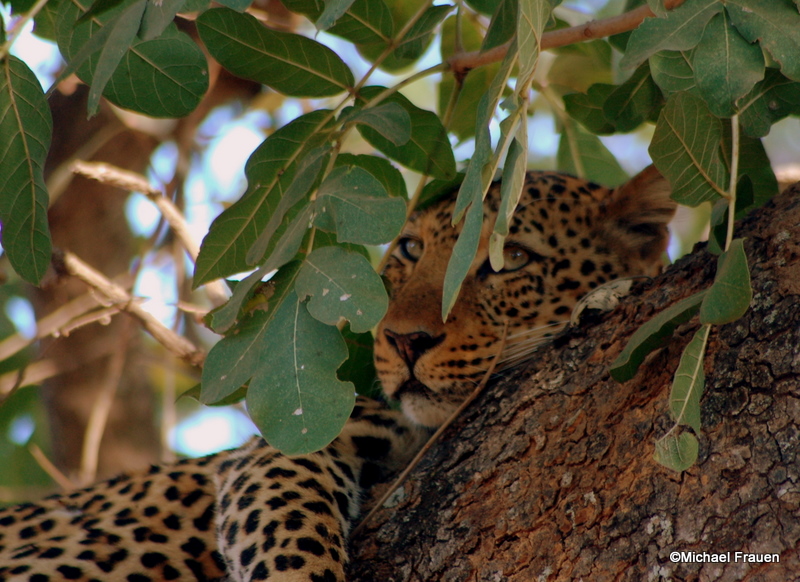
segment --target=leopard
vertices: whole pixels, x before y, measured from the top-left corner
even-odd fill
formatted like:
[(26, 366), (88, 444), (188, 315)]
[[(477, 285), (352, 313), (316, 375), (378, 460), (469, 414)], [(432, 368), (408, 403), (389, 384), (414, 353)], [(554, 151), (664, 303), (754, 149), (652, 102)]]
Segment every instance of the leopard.
[(501, 183), (492, 183), (484, 199), (484, 217), (477, 251), (449, 317), (442, 318), (442, 299), (448, 263), (463, 226), (452, 226), (457, 194), (451, 193), (410, 216), (383, 271), (390, 300), (387, 312), (375, 331), (374, 363), (387, 400), (400, 402), (399, 408), (360, 396), (341, 434), (323, 450), (303, 455), (284, 455), (257, 436), (235, 449), (193, 459), (185, 459), (120, 476), (83, 489), (0, 509), (0, 581), (52, 582), (65, 580), (146, 582), (166, 580), (308, 582), (345, 581), (348, 535), (359, 518), (361, 505), (375, 484), (393, 477), (423, 445), (432, 429), (446, 420), (492, 367), (501, 371), (524, 362), (565, 327), (578, 299), (612, 279), (658, 273), (669, 236), (667, 225), (676, 211), (668, 183), (652, 165), (620, 186), (612, 189), (562, 173), (528, 171), (502, 247), (502, 267), (495, 271), (489, 258), (494, 223), (501, 208)]

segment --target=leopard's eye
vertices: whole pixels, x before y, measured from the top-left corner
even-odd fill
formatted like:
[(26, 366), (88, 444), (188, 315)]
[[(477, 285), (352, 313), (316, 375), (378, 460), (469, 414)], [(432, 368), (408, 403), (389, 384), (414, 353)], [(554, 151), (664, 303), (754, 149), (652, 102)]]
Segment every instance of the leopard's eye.
[(532, 253), (521, 247), (514, 245), (506, 245), (503, 250), (504, 265), (501, 272), (510, 272), (518, 270), (529, 264), (533, 259)]
[(403, 237), (398, 242), (398, 248), (405, 259), (415, 262), (418, 261), (422, 255), (424, 249), (424, 245), (422, 241), (418, 239), (410, 237)]

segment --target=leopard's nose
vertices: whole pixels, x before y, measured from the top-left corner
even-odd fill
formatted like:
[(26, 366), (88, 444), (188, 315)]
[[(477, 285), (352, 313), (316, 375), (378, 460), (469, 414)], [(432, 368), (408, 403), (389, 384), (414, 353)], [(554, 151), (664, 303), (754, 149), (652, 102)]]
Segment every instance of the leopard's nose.
[(384, 334), (389, 344), (394, 348), (411, 370), (417, 361), (422, 355), (441, 343), (445, 337), (445, 333), (435, 337), (423, 331), (406, 334), (397, 333), (390, 330), (384, 330)]

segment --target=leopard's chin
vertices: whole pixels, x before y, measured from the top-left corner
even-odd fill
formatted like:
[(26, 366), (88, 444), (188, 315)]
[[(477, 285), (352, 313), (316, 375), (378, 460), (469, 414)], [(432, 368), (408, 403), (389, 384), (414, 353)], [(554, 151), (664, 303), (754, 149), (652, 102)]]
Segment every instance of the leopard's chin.
[(415, 378), (411, 378), (400, 385), (392, 396), (394, 400), (399, 400), (404, 414), (414, 422), (427, 428), (435, 428), (443, 424), (458, 406), (458, 402), (453, 402), (439, 393), (433, 390)]

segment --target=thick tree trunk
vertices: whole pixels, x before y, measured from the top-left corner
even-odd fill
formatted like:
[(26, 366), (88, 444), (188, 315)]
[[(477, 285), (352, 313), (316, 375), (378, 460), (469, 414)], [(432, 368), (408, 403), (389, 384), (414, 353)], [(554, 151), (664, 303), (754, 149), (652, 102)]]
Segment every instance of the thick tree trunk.
[[(738, 322), (712, 329), (705, 365), (706, 389), (703, 399), (699, 463), (680, 475), (653, 461), (654, 442), (672, 425), (667, 411), (669, 389), (681, 351), (699, 324), (696, 319), (681, 327), (668, 345), (645, 362), (634, 379), (620, 386), (606, 370), (640, 324), (679, 299), (710, 285), (717, 260), (703, 249), (682, 260), (645, 289), (635, 292), (597, 326), (582, 325), (537, 354), (526, 371), (512, 375), (481, 396), (403, 486), (401, 502), (379, 514), (353, 544), (352, 581), (392, 581), (717, 580), (789, 581), (800, 577), (800, 313), (800, 184), (742, 223), (739, 236), (745, 236), (754, 292), (751, 308)], [(735, 552), (756, 554), (780, 561), (754, 564)], [(696, 559), (671, 558), (674, 552), (694, 552)], [(731, 562), (701, 562), (716, 556)]]

